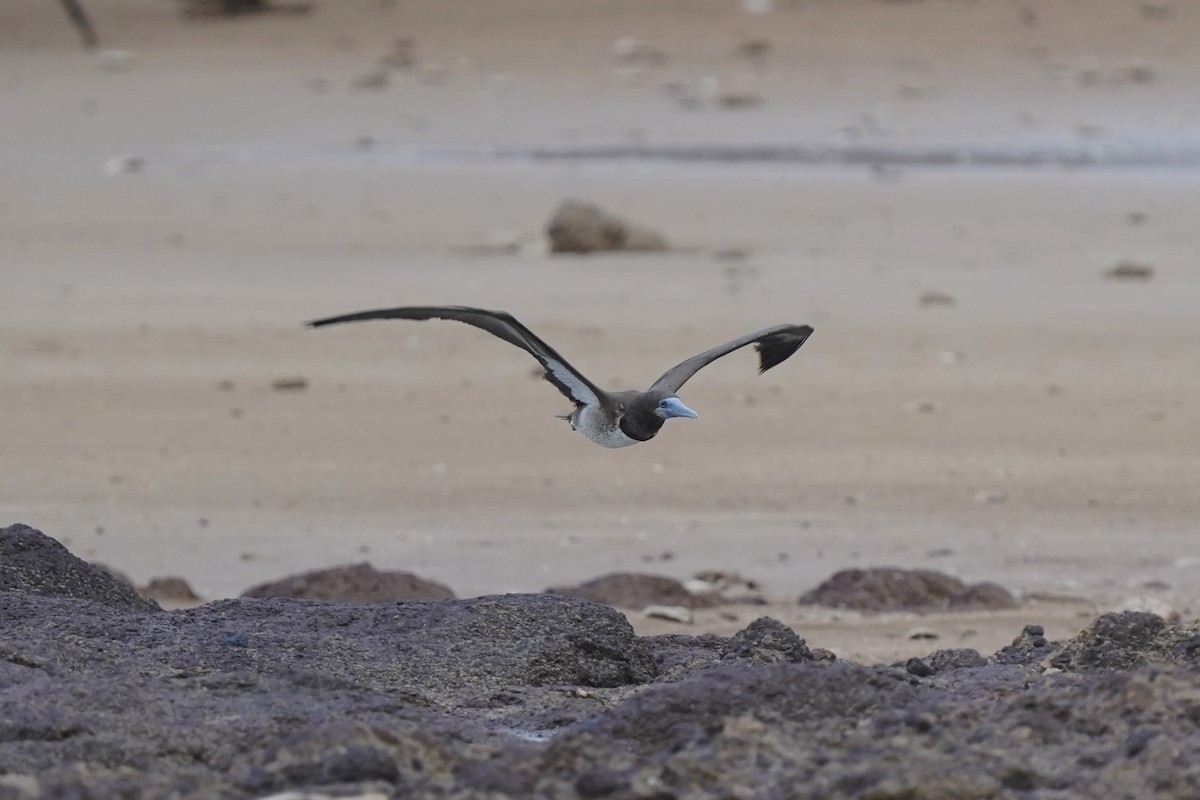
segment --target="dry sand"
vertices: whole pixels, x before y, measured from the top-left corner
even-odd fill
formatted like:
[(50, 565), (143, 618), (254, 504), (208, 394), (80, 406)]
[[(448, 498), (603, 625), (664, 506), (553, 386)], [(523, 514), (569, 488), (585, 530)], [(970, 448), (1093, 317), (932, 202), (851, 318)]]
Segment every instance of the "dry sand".
[[(1200, 590), (1200, 239), (1195, 169), (885, 170), (787, 165), (488, 159), (496, 145), (865, 143), (888, 147), (945, 142), (1080, 146), (1190, 145), (1197, 136), (1200, 13), (1164, 4), (1166, 17), (1123, 2), (1002, 3), (811, 3), (754, 16), (727, 2), (327, 2), (312, 16), (183, 22), (171, 4), (116, 0), (92, 8), (104, 45), (133, 53), (124, 72), (100, 69), (53, 2), (9, 0), (0, 11), (0, 520), (27, 522), (136, 578), (179, 573), (209, 598), (294, 571), (361, 560), (447, 582), (461, 595), (536, 590), (621, 569), (685, 577), (703, 568), (734, 570), (761, 582), (776, 602), (766, 609), (818, 645), (860, 659), (887, 659), (932, 649), (903, 635), (916, 624), (936, 627), (946, 644), (994, 650), (1032, 621), (1058, 639), (1130, 596), (1153, 596), (1190, 615)], [(383, 323), (306, 332), (302, 320), (377, 305), (447, 302), (509, 309), (605, 386), (643, 386), (681, 358), (753, 328), (784, 321), (812, 323), (817, 333), (789, 363), (759, 378), (748, 352), (709, 367), (681, 393), (701, 418), (670, 423), (652, 443), (616, 452), (595, 447), (552, 417), (566, 406), (519, 351), (462, 325)], [(1020, 612), (926, 617), (813, 612), (793, 600), (839, 568), (920, 565), (1004, 585), (1031, 598)], [(666, 255), (549, 258), (538, 246), (542, 224), (562, 197), (589, 199), (662, 229), (679, 249)], [(706, 76), (767, 99), (756, 109), (681, 108), (662, 86), (680, 80), (703, 96)], [(399, 37), (413, 37), (424, 70), (394, 73), (383, 89), (354, 88)], [(666, 66), (629, 67), (611, 54), (620, 36), (650, 40), (671, 55)], [(1101, 273), (1124, 258), (1154, 265), (1149, 282), (1107, 281)], [(744, 608), (732, 620), (706, 611), (692, 630), (736, 630), (764, 609)], [(762, 64), (735, 58), (734, 45), (761, 35), (775, 46)], [(140, 172), (107, 175), (106, 161), (127, 154), (145, 160)], [(275, 378), (306, 377), (306, 391), (273, 391)], [(953, 305), (921, 305), (930, 290), (951, 295)], [(634, 618), (642, 631), (679, 629)]]

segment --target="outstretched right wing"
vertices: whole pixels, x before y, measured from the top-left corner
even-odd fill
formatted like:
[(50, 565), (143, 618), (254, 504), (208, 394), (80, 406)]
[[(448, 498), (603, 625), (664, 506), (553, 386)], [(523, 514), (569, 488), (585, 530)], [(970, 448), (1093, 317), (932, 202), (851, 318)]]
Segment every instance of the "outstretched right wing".
[(545, 370), (544, 378), (577, 405), (598, 405), (604, 393), (547, 344), (507, 312), (460, 306), (418, 306), (364, 311), (316, 320), (308, 323), (311, 328), (350, 322), (383, 319), (404, 319), (420, 321), (434, 319), (441, 319), (457, 321), (482, 329), (524, 350), (537, 359)]

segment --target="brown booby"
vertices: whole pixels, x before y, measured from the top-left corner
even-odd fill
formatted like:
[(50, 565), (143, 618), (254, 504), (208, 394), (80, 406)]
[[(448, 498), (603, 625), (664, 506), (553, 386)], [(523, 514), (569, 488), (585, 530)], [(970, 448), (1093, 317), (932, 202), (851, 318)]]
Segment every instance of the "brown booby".
[(539, 362), (545, 371), (543, 377), (575, 404), (574, 410), (560, 417), (593, 442), (609, 448), (618, 448), (649, 440), (656, 435), (666, 420), (674, 417), (693, 418), (699, 416), (676, 396), (676, 392), (697, 372), (715, 360), (747, 345), (754, 344), (759, 355), (759, 374), (789, 359), (814, 331), (809, 325), (781, 324), (741, 336), (687, 359), (666, 372), (645, 392), (634, 390), (607, 392), (599, 388), (541, 339), (507, 312), (459, 306), (423, 306), (371, 310), (316, 320), (307, 324), (312, 327), (375, 319), (454, 320), (482, 329), (526, 351)]

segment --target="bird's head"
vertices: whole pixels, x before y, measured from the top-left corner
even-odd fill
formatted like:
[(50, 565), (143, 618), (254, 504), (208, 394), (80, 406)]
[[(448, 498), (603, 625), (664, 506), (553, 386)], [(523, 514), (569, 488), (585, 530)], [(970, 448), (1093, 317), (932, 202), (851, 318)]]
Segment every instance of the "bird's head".
[(698, 414), (683, 403), (677, 396), (671, 394), (655, 398), (653, 413), (658, 417), (664, 420), (676, 417), (689, 418), (697, 418)]

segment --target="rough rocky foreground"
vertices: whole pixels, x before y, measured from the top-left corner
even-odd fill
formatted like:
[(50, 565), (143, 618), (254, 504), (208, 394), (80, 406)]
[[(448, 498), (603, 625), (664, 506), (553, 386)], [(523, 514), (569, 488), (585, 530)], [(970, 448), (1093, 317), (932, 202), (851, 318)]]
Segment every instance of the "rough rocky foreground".
[(1095, 798), (1200, 798), (1200, 631), (1139, 612), (1104, 616), (1065, 645), (1046, 641), (1036, 625), (1027, 626), (1008, 647), (988, 657), (971, 650), (943, 650), (901, 665), (865, 667), (824, 657), (779, 622), (762, 618), (734, 637), (636, 637), (619, 612), (579, 598), (534, 594), (369, 606), (244, 597), (177, 612), (162, 611), (30, 527), (0, 528), (0, 798), (255, 798), (259, 797), (666, 798)]

